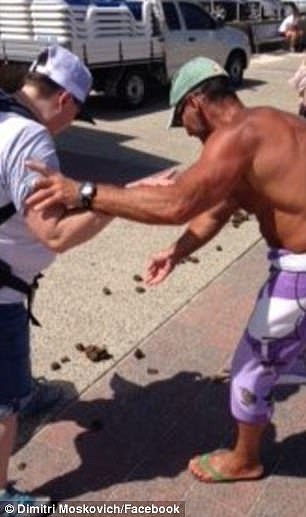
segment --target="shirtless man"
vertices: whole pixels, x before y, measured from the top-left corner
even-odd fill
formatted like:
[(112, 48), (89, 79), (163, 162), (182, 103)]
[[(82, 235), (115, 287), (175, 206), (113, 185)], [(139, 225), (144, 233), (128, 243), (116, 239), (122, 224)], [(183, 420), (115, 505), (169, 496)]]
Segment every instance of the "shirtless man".
[[(263, 433), (272, 415), (272, 390), (279, 376), (295, 359), (301, 351), (306, 338), (306, 180), (305, 167), (306, 145), (306, 123), (296, 116), (269, 107), (246, 108), (232, 91), (225, 71), (216, 63), (205, 58), (197, 58), (183, 66), (173, 80), (169, 101), (173, 107), (171, 125), (183, 125), (189, 135), (198, 137), (204, 145), (199, 159), (180, 176), (176, 183), (167, 187), (139, 188), (128, 190), (108, 185), (97, 185), (97, 190), (91, 201), (92, 210), (152, 224), (183, 224), (189, 222), (189, 226), (178, 242), (154, 258), (148, 271), (147, 282), (153, 284), (162, 280), (181, 258), (193, 252), (217, 234), (239, 206), (257, 217), (262, 234), (269, 247), (270, 274), (258, 297), (256, 305), (233, 359), (231, 390), (231, 411), (237, 423), (238, 431), (236, 442), (231, 450), (215, 452), (194, 458), (190, 461), (190, 469), (200, 480), (209, 482), (216, 481), (260, 478), (263, 473), (260, 450)], [(59, 203), (75, 206), (79, 197), (79, 185), (37, 163), (31, 166), (43, 173), (52, 174), (39, 182), (37, 190), (27, 202), (37, 210)]]

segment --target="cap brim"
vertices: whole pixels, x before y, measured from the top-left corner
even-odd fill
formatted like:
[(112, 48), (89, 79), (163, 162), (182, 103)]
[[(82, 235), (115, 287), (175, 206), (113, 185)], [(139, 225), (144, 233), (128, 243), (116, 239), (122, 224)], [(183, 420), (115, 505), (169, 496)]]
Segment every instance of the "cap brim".
[(77, 116), (76, 119), (77, 120), (83, 121), (91, 124), (94, 125), (96, 124), (92, 116), (86, 108), (84, 105), (81, 110)]
[(176, 112), (177, 110), (177, 106), (174, 106), (171, 110), (167, 126), (167, 129), (170, 129), (174, 127), (182, 127), (182, 122), (180, 118), (178, 117)]

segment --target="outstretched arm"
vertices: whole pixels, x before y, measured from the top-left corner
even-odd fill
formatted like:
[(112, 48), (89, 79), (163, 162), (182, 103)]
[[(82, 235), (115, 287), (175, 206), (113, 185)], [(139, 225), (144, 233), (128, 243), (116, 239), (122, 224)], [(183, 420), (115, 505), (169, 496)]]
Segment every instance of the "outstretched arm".
[[(87, 241), (93, 237), (112, 221), (114, 217), (98, 212), (88, 211), (76, 209), (67, 211), (63, 205), (53, 206), (40, 211), (36, 211), (30, 208), (26, 211), (25, 218), (28, 226), (33, 233), (50, 249), (57, 253), (62, 253), (69, 249)], [(147, 185), (168, 185), (173, 183), (177, 171), (173, 168), (149, 177), (126, 185), (126, 187), (131, 188), (143, 183)]]
[(227, 200), (194, 218), (190, 223), (181, 237), (168, 248), (158, 253), (151, 258), (145, 277), (145, 282), (149, 285), (156, 285), (165, 279), (182, 259), (190, 255), (208, 242), (221, 230), (232, 214), (238, 207), (234, 200)]
[[(216, 131), (209, 139), (198, 161), (180, 176), (175, 184), (164, 187), (140, 187), (129, 189), (120, 188), (109, 185), (98, 185), (97, 194), (93, 201), (93, 210), (99, 211), (137, 221), (153, 224), (183, 224), (229, 197), (244, 173), (252, 168), (254, 150), (241, 130), (231, 129)], [(51, 171), (44, 171), (50, 176), (38, 183), (38, 191), (31, 196), (28, 202), (30, 206), (35, 206), (39, 209), (60, 202), (68, 206), (75, 206), (78, 200), (78, 183), (65, 179)], [(34, 169), (44, 173), (43, 167), (30, 165)]]

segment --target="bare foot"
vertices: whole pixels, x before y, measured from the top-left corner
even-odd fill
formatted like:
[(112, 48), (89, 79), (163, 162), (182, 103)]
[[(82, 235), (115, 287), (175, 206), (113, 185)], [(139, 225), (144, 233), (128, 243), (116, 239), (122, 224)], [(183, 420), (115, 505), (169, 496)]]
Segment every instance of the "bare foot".
[(216, 451), (212, 453), (201, 456), (197, 456), (189, 461), (189, 469), (195, 477), (201, 481), (209, 483), (214, 482), (246, 480), (259, 479), (263, 474), (264, 470), (262, 464), (254, 464), (250, 466), (242, 465), (241, 460), (233, 451), (226, 450), (224, 451)]

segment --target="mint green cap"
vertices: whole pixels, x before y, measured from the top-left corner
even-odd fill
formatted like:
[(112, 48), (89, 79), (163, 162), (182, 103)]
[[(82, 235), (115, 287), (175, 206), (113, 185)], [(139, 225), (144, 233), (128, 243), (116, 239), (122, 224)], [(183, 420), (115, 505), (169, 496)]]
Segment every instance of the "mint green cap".
[(215, 61), (205, 57), (197, 57), (184, 64), (174, 75), (171, 83), (170, 98), (170, 106), (173, 107), (169, 121), (168, 128), (180, 126), (182, 125), (181, 120), (179, 120), (176, 114), (177, 107), (187, 94), (197, 87), (206, 80), (218, 76), (228, 76), (227, 72)]

